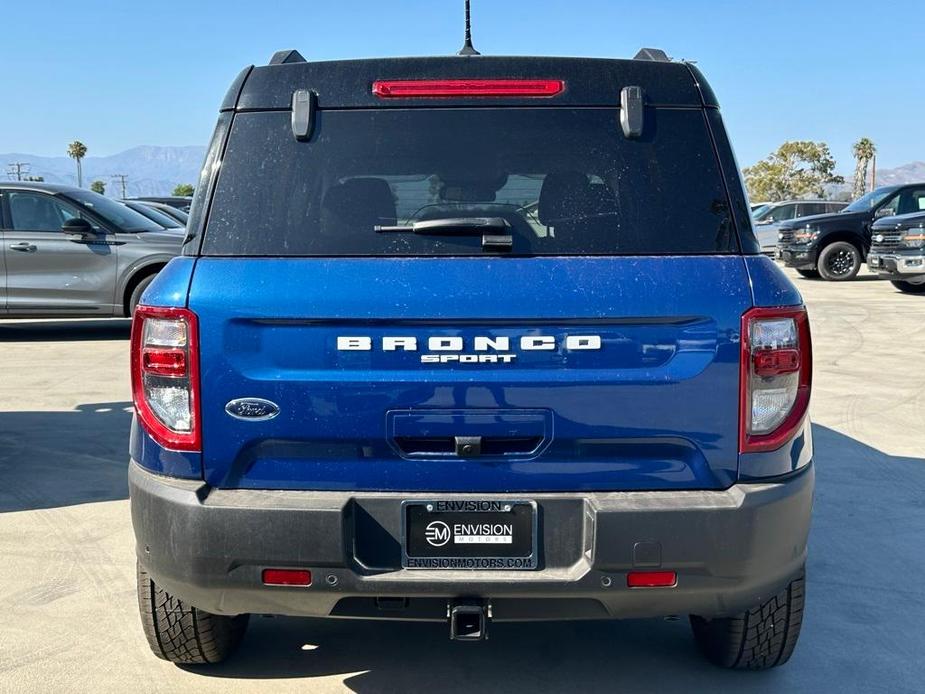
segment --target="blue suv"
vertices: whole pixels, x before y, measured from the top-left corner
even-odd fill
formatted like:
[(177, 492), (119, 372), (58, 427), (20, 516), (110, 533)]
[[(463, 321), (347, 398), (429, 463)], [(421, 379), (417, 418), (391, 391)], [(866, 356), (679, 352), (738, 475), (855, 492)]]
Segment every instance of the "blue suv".
[(218, 663), (239, 645), (251, 613), (446, 622), (453, 640), (484, 640), (492, 622), (690, 615), (694, 636), (708, 659), (723, 667), (761, 669), (785, 663), (798, 639), (804, 602), (804, 572), (814, 479), (808, 407), (811, 377), (810, 332), (801, 296), (757, 245), (743, 188), (713, 92), (695, 65), (667, 60), (651, 49), (630, 60), (474, 56), (308, 62), (292, 50), (240, 73), (224, 100), (193, 203), (184, 252), (157, 276), (134, 315), (131, 351), (135, 416), (130, 445), (131, 510), (137, 542), (139, 600), (144, 629), (154, 654), (180, 664)]

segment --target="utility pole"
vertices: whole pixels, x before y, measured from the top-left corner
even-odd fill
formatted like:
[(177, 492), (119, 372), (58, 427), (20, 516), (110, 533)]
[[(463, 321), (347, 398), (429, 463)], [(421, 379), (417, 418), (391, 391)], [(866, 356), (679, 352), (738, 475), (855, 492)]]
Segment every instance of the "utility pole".
[(22, 181), (24, 175), (29, 173), (30, 162), (13, 162), (8, 165), (7, 173), (11, 181), (15, 175), (15, 180)]
[(871, 186), (871, 190), (875, 189), (876, 185), (876, 153), (873, 154), (872, 161), (872, 167)]
[(113, 174), (110, 178), (118, 179), (121, 185), (121, 191), (122, 193), (121, 198), (124, 199), (126, 198), (126, 184), (127, 174)]

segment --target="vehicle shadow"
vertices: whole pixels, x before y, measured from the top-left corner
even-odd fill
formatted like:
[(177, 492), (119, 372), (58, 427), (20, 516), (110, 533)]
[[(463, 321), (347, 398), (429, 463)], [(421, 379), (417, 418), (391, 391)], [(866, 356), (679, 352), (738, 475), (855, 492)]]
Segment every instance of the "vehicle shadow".
[(131, 319), (64, 319), (60, 320), (0, 320), (0, 342), (55, 342), (117, 340), (127, 340), (130, 335)]
[(72, 411), (22, 411), (0, 412), (0, 512), (21, 511), (127, 498), (128, 437), (132, 414), (130, 402), (111, 402), (80, 405)]
[[(850, 280), (847, 280), (847, 283), (866, 282), (871, 282), (886, 281), (886, 280), (876, 275), (868, 274), (859, 275)], [(791, 278), (794, 282), (812, 282), (825, 283), (826, 281), (819, 277), (804, 277), (797, 275)]]
[(416, 691), (426, 688), (449, 692), (533, 690), (545, 691), (694, 692), (728, 689), (745, 692), (816, 691), (919, 691), (925, 667), (919, 655), (925, 647), (925, 598), (915, 577), (925, 574), (925, 553), (919, 551), (925, 532), (925, 459), (889, 455), (826, 427), (814, 426), (817, 486), (808, 575), (808, 599), (802, 639), (789, 665), (764, 673), (728, 672), (707, 664), (696, 651), (685, 619), (566, 623), (492, 624), (488, 643), (464, 644), (449, 642), (447, 625), (255, 617), (240, 651), (223, 665), (188, 669), (204, 677), (256, 679), (343, 677), (346, 686), (354, 692)]

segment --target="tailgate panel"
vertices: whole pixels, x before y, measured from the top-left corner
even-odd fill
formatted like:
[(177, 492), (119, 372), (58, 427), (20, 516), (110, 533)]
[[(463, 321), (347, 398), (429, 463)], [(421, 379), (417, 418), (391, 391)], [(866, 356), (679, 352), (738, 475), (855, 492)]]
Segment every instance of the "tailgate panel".
[[(722, 488), (734, 482), (737, 465), (738, 337), (740, 316), (752, 303), (742, 257), (639, 257), (339, 259), (199, 259), (189, 300), (200, 319), (204, 471), (207, 482), (220, 487), (368, 490), (467, 491), (525, 491)], [(279, 416), (265, 421), (234, 420), (223, 411), (227, 401), (244, 397), (262, 397), (279, 405)], [(446, 450), (451, 436), (484, 436), (487, 451), (470, 459)]]

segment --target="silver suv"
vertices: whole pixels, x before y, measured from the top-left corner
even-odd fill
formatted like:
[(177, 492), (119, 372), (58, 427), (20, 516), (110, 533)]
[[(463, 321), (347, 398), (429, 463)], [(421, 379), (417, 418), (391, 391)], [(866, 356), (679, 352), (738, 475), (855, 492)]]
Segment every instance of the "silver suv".
[(0, 182), (0, 317), (129, 316), (144, 290), (156, 274), (170, 259), (179, 254), (186, 229), (169, 229), (115, 201), (84, 189), (43, 183)]

